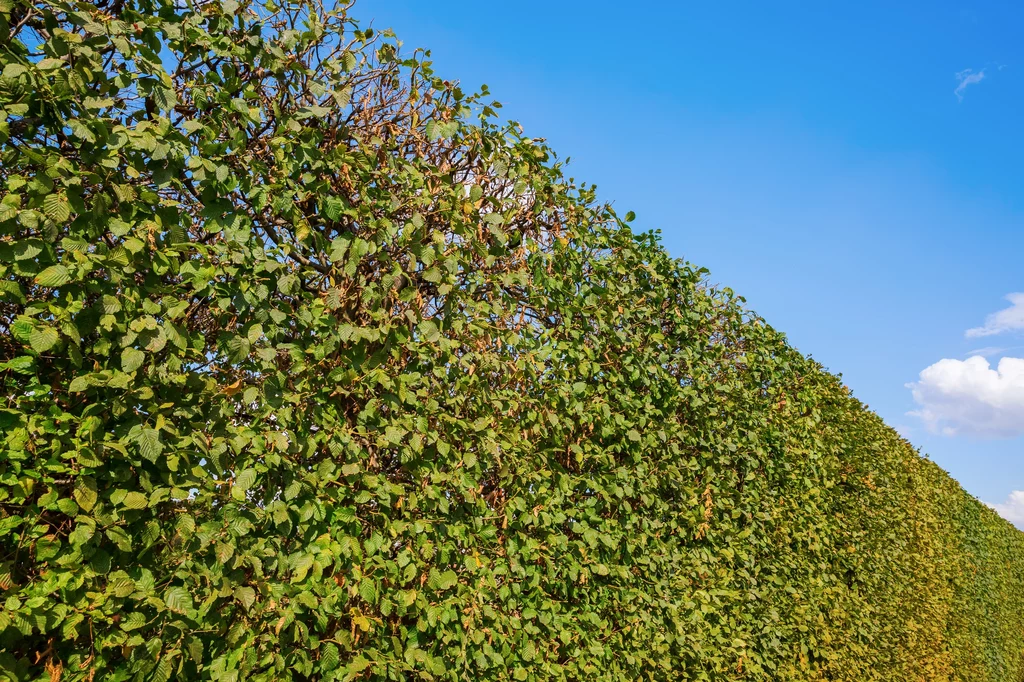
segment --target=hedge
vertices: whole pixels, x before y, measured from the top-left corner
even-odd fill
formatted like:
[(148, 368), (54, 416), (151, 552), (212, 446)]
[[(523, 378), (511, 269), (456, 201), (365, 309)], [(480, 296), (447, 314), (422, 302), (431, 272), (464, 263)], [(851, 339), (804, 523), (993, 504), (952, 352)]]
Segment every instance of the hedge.
[(1021, 534), (964, 491), (852, 396), (846, 387), (697, 268), (667, 255), (655, 234), (636, 234), (590, 187), (573, 181), (545, 142), (497, 120), (498, 103), (434, 76), (427, 52), (403, 52), (393, 35), (360, 28), (347, 7), (291, 0), (92, 0), (83, 2), (0, 0), (0, 573), (0, 678), (11, 680), (947, 680), (1024, 681), (1024, 542)]

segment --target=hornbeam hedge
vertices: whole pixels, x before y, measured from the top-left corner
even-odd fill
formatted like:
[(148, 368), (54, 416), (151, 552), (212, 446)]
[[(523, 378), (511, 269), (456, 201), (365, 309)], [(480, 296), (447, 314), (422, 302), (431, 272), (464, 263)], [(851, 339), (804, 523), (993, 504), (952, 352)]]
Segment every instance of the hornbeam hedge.
[(0, 0), (0, 589), (0, 677), (10, 680), (787, 680), (1020, 682), (1024, 677), (1024, 537), (964, 491), (850, 395), (846, 387), (693, 266), (669, 257), (652, 234), (635, 234), (593, 191), (568, 179), (553, 152), (513, 124), (496, 124), (496, 103), (434, 76), (424, 52), (403, 53), (392, 35), (359, 28), (346, 7), (301, 0)]

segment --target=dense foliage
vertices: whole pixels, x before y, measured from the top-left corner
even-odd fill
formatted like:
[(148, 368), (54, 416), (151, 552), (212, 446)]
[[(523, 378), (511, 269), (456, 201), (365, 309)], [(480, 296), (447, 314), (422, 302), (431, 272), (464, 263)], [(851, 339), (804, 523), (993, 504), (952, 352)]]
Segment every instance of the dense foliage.
[(14, 680), (866, 680), (1024, 680), (1024, 542), (1021, 535), (968, 495), (851, 396), (845, 387), (697, 270), (666, 255), (653, 235), (636, 235), (586, 187), (576, 186), (544, 143), (494, 122), (496, 104), (435, 77), (421, 52), (405, 57), (393, 37), (358, 28), (344, 7), (269, 0), (94, 0), (87, 2), (0, 0), (0, 589), (0, 678)]

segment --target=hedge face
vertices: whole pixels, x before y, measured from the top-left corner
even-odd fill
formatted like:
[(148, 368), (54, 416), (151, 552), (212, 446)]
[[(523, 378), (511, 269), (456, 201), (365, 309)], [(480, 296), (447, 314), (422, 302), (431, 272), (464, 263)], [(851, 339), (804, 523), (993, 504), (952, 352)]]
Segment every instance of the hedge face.
[(844, 386), (692, 267), (668, 257), (653, 235), (636, 235), (588, 188), (574, 185), (545, 144), (494, 122), (496, 104), (434, 77), (423, 54), (400, 58), (394, 38), (358, 28), (343, 8), (252, 2), (0, 2), (0, 381), (3, 387), (0, 452), (0, 670), (11, 680), (955, 680), (1003, 682), (1024, 679), (1024, 546), (1020, 534), (968, 495), (849, 395)]

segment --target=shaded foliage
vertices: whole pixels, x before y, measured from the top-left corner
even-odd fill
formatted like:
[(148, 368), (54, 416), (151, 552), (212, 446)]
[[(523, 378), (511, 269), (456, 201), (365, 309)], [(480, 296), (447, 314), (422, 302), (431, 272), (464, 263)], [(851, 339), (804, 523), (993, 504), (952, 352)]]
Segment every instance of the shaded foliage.
[(0, 428), (0, 672), (11, 680), (327, 680), (1022, 680), (1024, 548), (1020, 534), (971, 497), (850, 396), (845, 387), (692, 266), (667, 256), (653, 234), (634, 234), (592, 191), (571, 181), (545, 143), (495, 121), (497, 104), (434, 76), (423, 52), (405, 56), (392, 36), (358, 28), (345, 7), (303, 2), (117, 0), (70, 3), (0, 0)]

